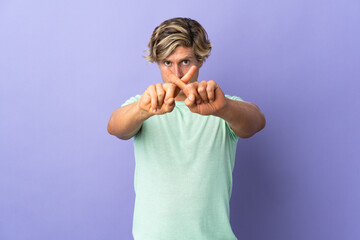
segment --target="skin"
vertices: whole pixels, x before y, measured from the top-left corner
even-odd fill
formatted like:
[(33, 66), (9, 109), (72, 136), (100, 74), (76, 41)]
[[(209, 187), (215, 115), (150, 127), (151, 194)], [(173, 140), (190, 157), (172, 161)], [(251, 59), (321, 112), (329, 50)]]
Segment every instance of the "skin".
[(155, 115), (165, 114), (171, 112), (175, 106), (175, 101), (184, 101), (191, 112), (203, 115), (212, 115), (225, 119), (236, 135), (242, 138), (248, 138), (265, 127), (265, 117), (258, 107), (254, 104), (249, 102), (232, 100), (225, 97), (224, 93), (216, 82), (212, 80), (198, 82), (197, 80), (202, 63), (197, 60), (192, 49), (182, 46), (178, 46), (170, 56), (164, 60), (157, 63), (164, 83), (157, 83), (148, 87), (137, 102), (119, 108), (114, 111), (111, 116), (108, 125), (108, 132), (124, 140), (129, 139), (137, 133), (145, 120)]

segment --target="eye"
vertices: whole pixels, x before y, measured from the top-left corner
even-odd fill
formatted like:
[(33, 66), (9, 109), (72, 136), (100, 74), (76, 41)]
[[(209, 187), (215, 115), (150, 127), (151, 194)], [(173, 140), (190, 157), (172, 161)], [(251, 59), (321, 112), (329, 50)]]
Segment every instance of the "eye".
[(169, 61), (164, 61), (164, 65), (166, 66), (170, 66), (171, 64), (171, 62)]
[(189, 65), (190, 61), (188, 60), (183, 60), (183, 64), (185, 65)]

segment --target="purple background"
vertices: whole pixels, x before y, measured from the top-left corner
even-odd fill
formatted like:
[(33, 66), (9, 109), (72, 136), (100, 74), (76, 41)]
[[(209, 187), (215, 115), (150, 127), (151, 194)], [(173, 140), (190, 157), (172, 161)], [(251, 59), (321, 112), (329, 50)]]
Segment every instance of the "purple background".
[(266, 129), (249, 139), (240, 139), (234, 171), (233, 195), (231, 201), (231, 219), (233, 230), (237, 237), (244, 240), (355, 240), (360, 239), (360, 156), (359, 152), (360, 66), (360, 2), (356, 0), (343, 1), (318, 0), (184, 1), (149, 1), (137, 2), (109, 0), (105, 1), (34, 1), (3, 0), (0, 6), (0, 240), (61, 240), (65, 239), (98, 240), (131, 239), (132, 216), (135, 198), (133, 184), (135, 166), (132, 141), (122, 141), (107, 133), (107, 123), (112, 112), (131, 96), (142, 93), (148, 85), (162, 81), (157, 66), (143, 59), (149, 37), (155, 27), (167, 18), (184, 16), (196, 19), (205, 27), (213, 44), (212, 54), (201, 69), (200, 80), (216, 80), (227, 94), (239, 96), (258, 105), (267, 117)]

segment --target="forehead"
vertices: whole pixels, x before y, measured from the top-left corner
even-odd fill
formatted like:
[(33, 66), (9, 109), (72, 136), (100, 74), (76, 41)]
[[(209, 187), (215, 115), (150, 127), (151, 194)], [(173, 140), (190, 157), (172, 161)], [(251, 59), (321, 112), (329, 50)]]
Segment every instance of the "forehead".
[(195, 55), (193, 49), (190, 47), (178, 46), (165, 60), (172, 61), (179, 61), (184, 59), (195, 58)]

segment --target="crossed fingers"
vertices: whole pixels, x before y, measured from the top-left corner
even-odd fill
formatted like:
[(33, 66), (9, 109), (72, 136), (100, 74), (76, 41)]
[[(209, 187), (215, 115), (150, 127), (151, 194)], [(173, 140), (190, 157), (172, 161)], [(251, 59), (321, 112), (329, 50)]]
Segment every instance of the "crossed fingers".
[(172, 111), (175, 106), (175, 98), (182, 89), (187, 98), (184, 101), (186, 105), (192, 112), (201, 114), (202, 115), (210, 115), (215, 113), (225, 105), (225, 95), (214, 80), (198, 82), (197, 81), (191, 82), (190, 81), (198, 68), (196, 66), (192, 66), (186, 74), (181, 79), (171, 72), (170, 68), (164, 68), (165, 77), (170, 81), (163, 84), (159, 83), (155, 85), (150, 85), (142, 96), (139, 102), (140, 109), (141, 109), (152, 114), (164, 114)]
[(189, 82), (196, 71), (197, 67), (196, 66), (192, 66), (189, 70), (181, 79), (179, 78), (170, 71), (170, 69), (165, 67), (164, 71), (170, 81), (176, 85), (182, 90), (183, 90), (188, 82)]
[(215, 89), (217, 88), (217, 84), (212, 80), (207, 82), (206, 81), (189, 83), (191, 78), (197, 69), (196, 66), (192, 66), (188, 72), (180, 79), (175, 75), (167, 68), (165, 68), (165, 73), (170, 81), (180, 88), (188, 98), (185, 103), (190, 106), (196, 103), (196, 104), (213, 102), (215, 99)]
[[(168, 68), (165, 68), (165, 72), (168, 78), (170, 79), (171, 83), (163, 83), (165, 84), (158, 83), (154, 85), (150, 85), (146, 91), (143, 98), (141, 102), (141, 108), (154, 113), (161, 114), (172, 111), (174, 107), (175, 98), (180, 91), (180, 90), (184, 88), (189, 81), (190, 81), (196, 70), (196, 66), (192, 66), (189, 70), (181, 79), (177, 78)], [(176, 82), (177, 84), (172, 83)]]

